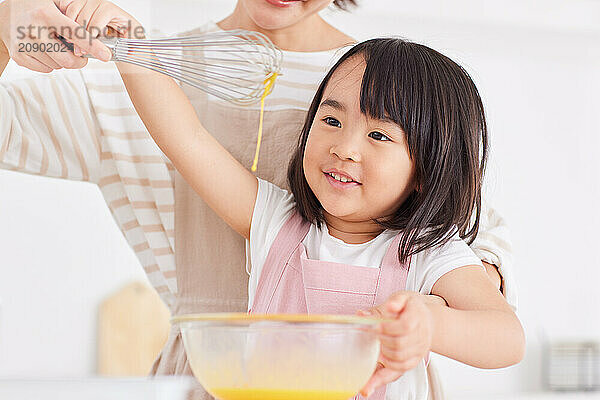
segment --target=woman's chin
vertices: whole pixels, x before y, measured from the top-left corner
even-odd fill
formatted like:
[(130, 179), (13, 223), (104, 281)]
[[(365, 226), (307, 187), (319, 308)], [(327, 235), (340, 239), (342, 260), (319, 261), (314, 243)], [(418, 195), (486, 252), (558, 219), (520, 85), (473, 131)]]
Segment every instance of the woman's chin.
[(302, 19), (302, 11), (297, 9), (298, 6), (294, 4), (289, 7), (281, 8), (276, 7), (263, 0), (264, 2), (254, 5), (253, 9), (249, 11), (250, 16), (254, 23), (260, 28), (264, 30), (270, 31), (284, 29), (294, 25)]
[(268, 31), (275, 31), (279, 30), (284, 29), (297, 23), (297, 19), (292, 17), (288, 18), (279, 18), (273, 14), (268, 16), (261, 16), (258, 18), (254, 19), (254, 23), (263, 30)]

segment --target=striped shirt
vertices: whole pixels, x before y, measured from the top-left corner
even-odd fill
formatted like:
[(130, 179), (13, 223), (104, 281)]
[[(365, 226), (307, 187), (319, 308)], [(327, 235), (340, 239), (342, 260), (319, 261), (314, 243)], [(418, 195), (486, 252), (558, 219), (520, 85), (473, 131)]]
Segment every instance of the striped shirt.
[[(177, 290), (175, 271), (174, 196), (174, 168), (149, 135), (131, 102), (115, 65), (91, 60), (85, 69), (56, 71), (51, 74), (0, 82), (0, 168), (44, 176), (97, 183), (114, 218), (129, 244), (135, 252), (151, 283), (168, 306), (173, 307)], [(285, 52), (282, 73), (266, 102), (266, 109), (307, 109), (321, 79), (344, 50), (343, 49), (309, 53)], [(506, 227), (500, 217), (490, 209), (484, 212), (480, 236), (472, 248), (483, 260), (499, 266), (504, 279), (505, 293), (510, 304), (516, 307), (516, 296), (510, 270), (511, 251)], [(201, 29), (207, 31), (218, 30), (216, 24), (210, 23)]]

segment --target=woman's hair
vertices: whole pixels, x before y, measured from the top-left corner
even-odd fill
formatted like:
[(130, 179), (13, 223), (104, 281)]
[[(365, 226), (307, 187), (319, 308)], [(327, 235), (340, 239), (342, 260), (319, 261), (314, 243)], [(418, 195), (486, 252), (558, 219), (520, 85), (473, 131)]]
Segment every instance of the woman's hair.
[(349, 7), (350, 6), (356, 6), (357, 4), (356, 0), (334, 0), (334, 5), (343, 10), (347, 10)]
[(362, 113), (374, 119), (389, 118), (401, 127), (405, 133), (410, 157), (415, 167), (416, 188), (389, 219), (375, 221), (383, 227), (403, 231), (399, 247), (399, 259), (404, 262), (413, 254), (446, 242), (458, 231), (459, 236), (471, 243), (477, 235), (481, 208), (481, 188), (487, 155), (488, 137), (483, 105), (475, 84), (464, 69), (447, 57), (426, 46), (395, 38), (371, 39), (358, 44), (344, 54), (323, 79), (312, 101), (299, 140), (288, 169), (288, 181), (296, 202), (296, 208), (303, 218), (320, 226), (324, 220), (322, 206), (307, 183), (303, 167), (303, 159), (308, 136), (325, 89), (334, 72), (347, 60), (356, 56), (364, 58), (366, 65), (360, 92), (360, 108)]

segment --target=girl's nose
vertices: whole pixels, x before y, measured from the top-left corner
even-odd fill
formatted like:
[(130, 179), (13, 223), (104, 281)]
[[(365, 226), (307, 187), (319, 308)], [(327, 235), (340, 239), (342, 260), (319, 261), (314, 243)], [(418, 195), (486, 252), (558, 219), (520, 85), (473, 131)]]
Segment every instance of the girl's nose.
[(360, 162), (361, 158), (358, 143), (356, 138), (348, 137), (351, 135), (344, 135), (339, 142), (333, 144), (330, 148), (330, 154), (337, 156), (340, 160), (348, 160), (356, 162)]

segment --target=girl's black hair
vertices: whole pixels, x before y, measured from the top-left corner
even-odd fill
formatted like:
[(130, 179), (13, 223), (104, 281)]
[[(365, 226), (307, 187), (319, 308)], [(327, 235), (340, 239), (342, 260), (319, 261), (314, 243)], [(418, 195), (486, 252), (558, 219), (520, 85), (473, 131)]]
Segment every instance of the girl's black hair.
[(374, 119), (389, 118), (401, 127), (406, 135), (410, 155), (415, 167), (416, 188), (389, 219), (375, 221), (384, 228), (403, 231), (399, 247), (399, 258), (403, 263), (413, 254), (446, 242), (458, 231), (459, 236), (471, 243), (477, 235), (481, 208), (481, 188), (487, 155), (488, 140), (486, 122), (483, 105), (475, 84), (464, 69), (447, 57), (426, 46), (395, 38), (370, 39), (356, 45), (342, 56), (321, 82), (310, 107), (295, 151), (288, 169), (288, 181), (296, 202), (296, 208), (303, 218), (320, 226), (324, 221), (322, 206), (308, 185), (303, 168), (303, 159), (308, 135), (326, 87), (334, 72), (348, 59), (356, 56), (364, 58), (366, 66), (361, 85), (360, 106), (362, 113)]

